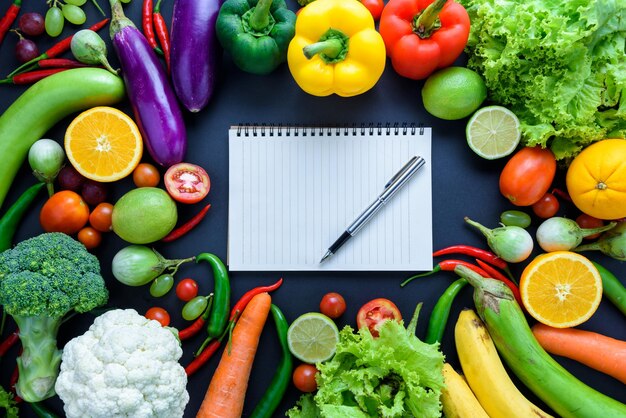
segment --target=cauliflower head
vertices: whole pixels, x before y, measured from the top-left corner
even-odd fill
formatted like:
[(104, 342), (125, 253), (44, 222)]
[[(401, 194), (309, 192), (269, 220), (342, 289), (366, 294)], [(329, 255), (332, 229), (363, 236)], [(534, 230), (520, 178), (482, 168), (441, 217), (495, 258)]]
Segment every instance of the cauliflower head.
[(182, 354), (180, 343), (172, 331), (163, 327), (156, 321), (147, 319), (132, 309), (110, 310), (97, 318), (86, 333), (69, 341), (64, 348), (61, 363), (60, 373), (55, 385), (55, 390), (64, 403), (64, 409), (67, 417), (113, 418), (122, 417), (144, 418), (151, 417), (167, 418), (182, 417), (190, 396), (186, 390), (187, 378), (184, 369), (178, 362)]

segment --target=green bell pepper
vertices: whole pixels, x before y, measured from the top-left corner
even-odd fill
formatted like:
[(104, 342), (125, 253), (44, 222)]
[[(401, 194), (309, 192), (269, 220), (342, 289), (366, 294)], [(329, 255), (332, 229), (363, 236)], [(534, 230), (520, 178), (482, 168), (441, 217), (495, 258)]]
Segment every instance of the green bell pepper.
[(224, 50), (230, 53), (235, 64), (242, 70), (250, 73), (262, 75), (270, 73), (286, 60), (288, 46), (295, 33), (296, 14), (288, 9), (284, 0), (226, 0), (220, 8), (216, 24), (216, 30), (217, 36)]

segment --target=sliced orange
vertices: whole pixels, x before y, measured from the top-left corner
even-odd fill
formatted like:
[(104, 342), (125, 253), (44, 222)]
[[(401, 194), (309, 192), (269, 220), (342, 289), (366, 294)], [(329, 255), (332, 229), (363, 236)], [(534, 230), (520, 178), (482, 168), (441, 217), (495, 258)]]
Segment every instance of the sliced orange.
[(84, 176), (90, 179), (101, 182), (111, 182), (119, 180), (129, 175), (140, 162), (143, 151), (142, 135), (133, 119), (123, 112), (115, 108), (104, 106), (99, 106), (80, 113), (70, 124), (66, 131), (64, 144), (67, 157), (76, 170)]
[(556, 251), (537, 256), (528, 265), (522, 273), (520, 281), (520, 290), (522, 301), (529, 314), (540, 322), (553, 327), (563, 328), (576, 326), (588, 320), (598, 308), (602, 297), (602, 282), (599, 272), (589, 259), (577, 253), (566, 251)]

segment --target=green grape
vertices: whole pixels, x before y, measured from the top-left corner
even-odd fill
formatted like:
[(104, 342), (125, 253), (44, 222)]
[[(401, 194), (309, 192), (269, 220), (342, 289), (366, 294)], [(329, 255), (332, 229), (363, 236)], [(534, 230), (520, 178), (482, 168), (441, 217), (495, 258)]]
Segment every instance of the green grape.
[(182, 316), (184, 320), (190, 321), (196, 319), (203, 314), (208, 305), (208, 298), (204, 296), (197, 296), (189, 301), (185, 304), (182, 310)]
[(130, 0), (119, 0), (123, 3), (129, 3), (132, 1)]
[(52, 37), (56, 37), (60, 35), (63, 30), (64, 24), (64, 18), (62, 12), (58, 7), (55, 6), (50, 8), (47, 12), (45, 16), (45, 29), (47, 34)]
[(86, 2), (88, 0), (65, 0), (65, 3), (77, 6), (83, 6)]
[(65, 18), (71, 23), (77, 25), (82, 25), (86, 20), (86, 16), (84, 12), (80, 7), (70, 4), (64, 4), (62, 7), (62, 13)]
[(150, 287), (150, 294), (154, 297), (162, 297), (170, 291), (173, 286), (174, 280), (173, 276), (169, 274), (163, 274), (156, 278), (152, 283)]

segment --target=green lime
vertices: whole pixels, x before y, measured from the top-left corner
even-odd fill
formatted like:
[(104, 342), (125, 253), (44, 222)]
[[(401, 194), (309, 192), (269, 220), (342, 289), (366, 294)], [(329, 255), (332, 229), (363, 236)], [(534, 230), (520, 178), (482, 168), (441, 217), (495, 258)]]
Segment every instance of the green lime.
[(490, 160), (504, 157), (511, 154), (517, 147), (520, 141), (521, 134), (519, 121), (515, 114), (506, 108), (501, 106), (487, 106), (474, 113), (468, 122), (466, 129), (466, 136), (469, 147), (477, 154), (482, 157)]
[(150, 187), (142, 187), (130, 191), (125, 194), (115, 203), (112, 213), (112, 229), (122, 239), (133, 244), (146, 244), (159, 240), (165, 236), (175, 227), (178, 218), (176, 204), (169, 194), (160, 188)]
[(422, 89), (422, 97), (424, 106), (427, 111), (436, 117), (447, 120), (456, 120), (461, 119), (470, 115), (479, 108), (487, 96), (487, 91), (485, 83), (478, 73), (464, 67), (449, 67), (438, 71), (429, 76)]
[(335, 354), (336, 348), (339, 338), (339, 331), (332, 319), (320, 313), (311, 312), (303, 314), (299, 317), (290, 325), (287, 336), (289, 348), (292, 354), (301, 361), (312, 364), (330, 359)]

